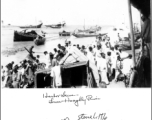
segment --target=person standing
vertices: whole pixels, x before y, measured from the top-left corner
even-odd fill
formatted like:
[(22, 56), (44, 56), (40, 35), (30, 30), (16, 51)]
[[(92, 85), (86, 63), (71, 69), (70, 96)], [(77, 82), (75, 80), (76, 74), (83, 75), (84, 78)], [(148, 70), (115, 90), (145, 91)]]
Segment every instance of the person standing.
[(34, 52), (33, 51), (34, 46), (31, 46), (29, 50), (29, 56), (34, 60), (35, 60), (35, 56), (34, 58), (33, 53), (36, 53)]
[(93, 49), (90, 45), (87, 55), (87, 59), (88, 57), (89, 61), (95, 65), (95, 58), (93, 50)]
[(46, 69), (47, 67), (48, 69), (51, 64), (50, 57), (47, 51), (44, 52), (45, 58)]
[(53, 88), (60, 88), (62, 85), (61, 73), (61, 69), (59, 65), (55, 65), (57, 66), (52, 67), (51, 72), (51, 76), (53, 79)]
[(109, 82), (107, 76), (107, 66), (106, 57), (104, 53), (99, 54), (101, 55), (101, 57), (97, 59), (100, 61), (97, 62), (97, 66), (99, 74), (101, 78), (101, 81), (99, 82), (105, 82), (107, 86), (108, 84), (109, 86)]

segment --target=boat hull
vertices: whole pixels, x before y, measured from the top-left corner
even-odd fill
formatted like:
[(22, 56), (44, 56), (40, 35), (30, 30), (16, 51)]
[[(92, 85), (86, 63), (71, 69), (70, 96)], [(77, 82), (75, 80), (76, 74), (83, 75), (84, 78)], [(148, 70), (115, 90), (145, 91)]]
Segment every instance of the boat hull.
[(49, 26), (52, 28), (61, 28), (61, 26)]
[(57, 24), (47, 25), (44, 26), (54, 28), (59, 28), (64, 27), (66, 23), (62, 24)]
[(59, 32), (59, 36), (70, 36), (72, 34), (69, 32)]
[(40, 24), (36, 26), (23, 26), (19, 27), (24, 29), (27, 28), (41, 28), (42, 24), (43, 23)]
[(46, 40), (45, 38), (41, 39), (35, 39), (34, 41), (35, 45), (39, 46), (40, 45), (44, 45)]
[[(89, 37), (96, 37), (100, 35), (98, 34), (93, 34), (89, 35), (85, 34), (74, 34), (72, 35), (78, 38)], [(102, 34), (99, 34), (102, 36), (108, 34), (106, 33)]]
[(14, 31), (14, 42), (18, 42), (22, 41), (20, 42), (27, 41), (34, 41), (32, 40), (36, 39), (37, 35), (35, 34), (25, 34), (20, 32)]

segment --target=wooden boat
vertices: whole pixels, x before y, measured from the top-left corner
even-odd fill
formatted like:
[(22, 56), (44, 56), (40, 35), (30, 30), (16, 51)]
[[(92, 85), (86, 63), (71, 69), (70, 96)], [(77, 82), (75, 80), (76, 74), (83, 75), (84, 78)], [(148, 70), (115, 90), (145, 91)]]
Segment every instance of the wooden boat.
[(38, 33), (36, 31), (32, 30), (29, 32), (28, 32), (26, 30), (22, 31), (18, 32), (20, 31), (14, 31), (14, 42), (18, 42), (23, 41), (21, 42), (26, 41), (32, 41), (37, 38)]
[[(119, 49), (123, 50), (123, 51), (127, 50), (131, 50), (132, 49), (131, 46), (131, 42), (129, 41), (121, 41), (116, 44), (117, 46), (118, 44)], [(141, 45), (139, 42), (135, 42), (135, 46), (134, 47), (135, 49), (139, 49)]]
[(96, 26), (94, 27), (90, 27), (89, 29), (83, 30), (78, 29), (78, 32), (82, 32), (91, 33), (96, 33), (96, 32), (101, 30), (101, 27), (100, 26)]
[(37, 46), (42, 45), (44, 45), (46, 40), (47, 39), (43, 37), (43, 39), (41, 36), (40, 38), (36, 38), (34, 41), (34, 42)]
[(63, 30), (62, 32), (59, 32), (59, 36), (70, 36), (72, 34), (69, 32), (67, 32)]
[(47, 25), (44, 26), (54, 28), (59, 28), (64, 27), (66, 23), (62, 23), (64, 24), (57, 24)]
[(78, 38), (87, 37), (96, 37), (100, 35), (101, 36), (103, 36), (107, 34), (108, 33), (98, 34), (92, 33), (94, 34), (86, 33), (73, 33), (72, 35)]
[(31, 25), (32, 26), (20, 26), (20, 28), (41, 28), (41, 27), (43, 23), (40, 24), (35, 26)]
[(61, 28), (61, 26), (59, 25), (51, 25), (48, 27), (55, 28)]

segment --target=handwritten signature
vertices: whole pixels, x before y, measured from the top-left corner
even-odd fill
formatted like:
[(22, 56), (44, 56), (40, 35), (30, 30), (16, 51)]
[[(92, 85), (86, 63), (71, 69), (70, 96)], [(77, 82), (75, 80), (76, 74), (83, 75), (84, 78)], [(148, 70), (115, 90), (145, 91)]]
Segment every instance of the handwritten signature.
[[(78, 119), (77, 120), (90, 119), (95, 120), (93, 119), (100, 120), (106, 120), (107, 118), (106, 113), (95, 114), (97, 113), (96, 112), (92, 115), (82, 114), (78, 115)], [(71, 118), (67, 117), (63, 119), (60, 120), (71, 120), (69, 119)]]
[(80, 97), (77, 93), (77, 95), (69, 94), (71, 95), (67, 94), (66, 93), (64, 90), (63, 94), (58, 95), (54, 94), (52, 95), (48, 95), (48, 93), (44, 94), (43, 93), (43, 98), (49, 98), (49, 102), (50, 104), (61, 103), (74, 103), (75, 106), (79, 106), (79, 103), (82, 102), (86, 105), (87, 102), (90, 101), (100, 100), (101, 99), (97, 97), (93, 97), (93, 95), (86, 95), (85, 97), (81, 96)]

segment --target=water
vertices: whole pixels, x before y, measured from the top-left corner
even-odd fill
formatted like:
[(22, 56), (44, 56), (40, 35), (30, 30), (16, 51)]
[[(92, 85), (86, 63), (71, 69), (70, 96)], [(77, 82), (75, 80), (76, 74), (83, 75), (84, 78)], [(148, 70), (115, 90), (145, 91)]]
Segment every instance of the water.
[[(45, 26), (41, 26), (43, 27), (38, 30), (42, 30), (47, 33), (49, 33), (45, 36), (48, 38), (45, 43), (45, 45), (37, 46), (33, 43), (35, 42), (13, 42), (14, 30), (22, 30), (18, 27), (8, 27), (2, 28), (1, 39), (1, 65), (5, 65), (10, 62), (13, 61), (14, 61), (16, 65), (18, 63), (24, 59), (25, 59), (28, 54), (28, 52), (23, 48), (26, 47), (28, 48), (33, 45), (34, 47), (33, 51), (36, 52), (40, 52), (33, 55), (40, 55), (40, 60), (44, 61), (44, 55), (43, 53), (44, 51), (53, 52), (53, 49), (56, 48), (59, 43), (62, 45), (65, 45), (65, 41), (66, 39), (71, 40), (72, 44), (76, 44), (88, 46), (86, 45), (89, 44), (96, 39), (94, 38), (96, 37), (79, 38), (73, 37), (75, 36), (65, 37), (59, 37), (59, 35), (58, 33), (64, 30), (69, 32), (73, 32), (76, 29), (83, 29), (83, 26), (74, 25), (68, 26), (68, 25), (63, 28), (59, 29), (46, 28)], [(5, 53), (4, 55), (4, 51), (9, 50), (9, 51), (14, 50), (19, 50), (17, 49), (22, 49), (25, 51), (19, 51), (14, 54), (9, 55)], [(108, 33), (108, 31), (114, 26), (100, 26), (102, 27), (101, 31), (104, 33)], [(91, 26), (85, 26), (86, 29), (90, 27)]]
[[(13, 61), (15, 61), (16, 64), (25, 59), (28, 54), (28, 52), (24, 50), (24, 47), (26, 47), (28, 48), (33, 45), (34, 46), (34, 50), (32, 51), (39, 52), (43, 52), (41, 53), (37, 53), (33, 55), (35, 55), (39, 54), (41, 59), (43, 60), (44, 56), (43, 58), (44, 54), (43, 53), (44, 51), (53, 52), (53, 49), (56, 48), (59, 43), (62, 45), (66, 44), (65, 43), (66, 38), (67, 39), (72, 41), (72, 44), (76, 44), (85, 45), (90, 44), (95, 38), (96, 37), (84, 38), (77, 38), (73, 36), (67, 37), (59, 37), (59, 35), (58, 33), (64, 30), (67, 31), (72, 32), (76, 29), (83, 29), (83, 26), (70, 25), (69, 27), (68, 25), (63, 28), (59, 29), (46, 28), (48, 27), (43, 26), (38, 30), (42, 30), (47, 33), (46, 37), (48, 38), (45, 43), (45, 45), (37, 46), (33, 43), (35, 42), (13, 42), (14, 30), (22, 30), (18, 27), (4, 27), (2, 28), (1, 39), (1, 65), (5, 65), (10, 62)], [(17, 49), (22, 49), (25, 51), (18, 51), (17, 53), (9, 55), (5, 53), (4, 52), (4, 51), (9, 50), (19, 50)], [(104, 32), (108, 32), (108, 30), (113, 26), (102, 26), (102, 31)], [(85, 26), (85, 28), (89, 28), (91, 26)]]

